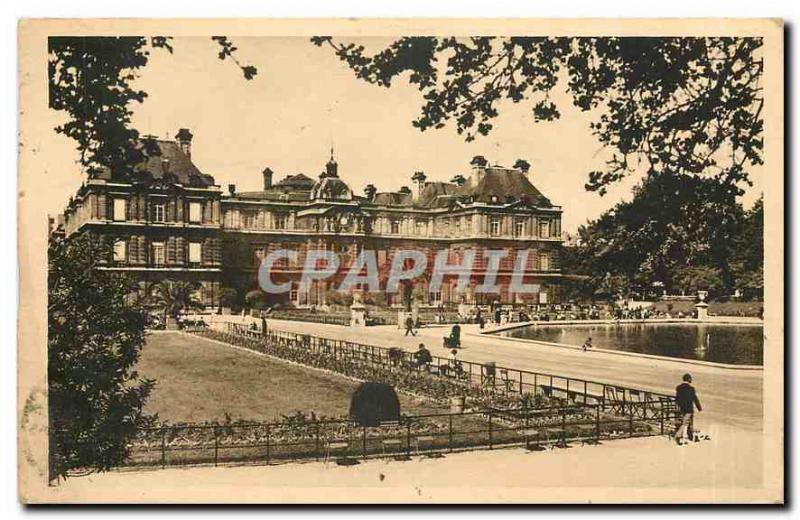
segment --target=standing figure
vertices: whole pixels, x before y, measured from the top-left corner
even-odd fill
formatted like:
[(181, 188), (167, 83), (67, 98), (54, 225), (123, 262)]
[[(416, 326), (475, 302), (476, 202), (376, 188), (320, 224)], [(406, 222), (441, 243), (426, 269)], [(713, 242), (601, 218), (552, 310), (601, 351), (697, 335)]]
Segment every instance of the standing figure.
[(405, 321), (405, 325), (406, 329), (405, 332), (405, 336), (409, 336), (409, 332), (412, 336), (416, 336), (416, 332), (414, 330), (414, 322), (413, 317), (409, 315), (406, 319)]
[(675, 434), (675, 440), (680, 445), (686, 444), (685, 440), (688, 436), (690, 440), (694, 438), (693, 423), (694, 407), (696, 406), (698, 412), (703, 411), (695, 390), (692, 384), (692, 376), (687, 373), (683, 375), (683, 383), (676, 387), (676, 400), (680, 415), (680, 424)]

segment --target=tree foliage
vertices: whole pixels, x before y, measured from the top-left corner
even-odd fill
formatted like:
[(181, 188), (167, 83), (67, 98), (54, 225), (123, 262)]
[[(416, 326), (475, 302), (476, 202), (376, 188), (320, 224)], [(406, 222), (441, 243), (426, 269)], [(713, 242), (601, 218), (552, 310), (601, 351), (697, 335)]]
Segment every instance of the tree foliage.
[[(148, 94), (133, 85), (140, 72), (147, 65), (152, 51), (158, 49), (173, 53), (172, 37), (58, 37), (48, 38), (49, 107), (55, 110), (65, 112), (68, 117), (66, 122), (56, 127), (56, 131), (75, 141), (80, 155), (80, 162), (91, 178), (106, 169), (116, 178), (124, 179), (132, 175), (134, 167), (144, 159), (146, 151), (138, 142), (139, 132), (131, 127), (132, 103), (142, 103)], [(230, 59), (239, 67), (247, 80), (252, 79), (257, 72), (255, 67), (241, 64), (235, 56), (236, 47), (225, 37), (216, 36), (211, 39), (219, 45), (219, 60)]]
[(614, 286), (629, 291), (636, 289), (640, 292), (659, 281), (668, 292), (693, 292), (699, 289), (730, 293), (744, 286), (746, 280), (760, 272), (763, 260), (761, 230), (758, 226), (763, 221), (762, 204), (758, 203), (748, 212), (737, 202), (736, 191), (712, 179), (683, 175), (649, 176), (635, 191), (632, 201), (620, 203), (597, 219), (580, 228), (580, 245), (576, 248), (567, 248), (561, 257), (565, 270), (591, 276), (589, 287), (598, 294), (608, 295), (609, 277), (622, 277), (627, 287), (615, 279)]
[(700, 37), (515, 37), (505, 38), (403, 37), (371, 55), (364, 46), (335, 41), (329, 36), (312, 37), (314, 45), (327, 46), (362, 80), (389, 88), (401, 75), (422, 92), (421, 115), (411, 123), (422, 131), (451, 124), (469, 141), (491, 132), (502, 101), (529, 105), (533, 122), (558, 120), (561, 113), (551, 97), (555, 88), (562, 85), (575, 107), (593, 115), (591, 130), (601, 145), (611, 151), (605, 167), (588, 173), (587, 189), (605, 193), (608, 186), (633, 172), (643, 160), (651, 173), (678, 173), (713, 176), (725, 185), (736, 186), (749, 181), (745, 166), (762, 164), (763, 128), (762, 58), (759, 53), (761, 38)]
[(195, 295), (200, 286), (198, 282), (162, 280), (152, 289), (153, 303), (162, 309), (165, 317), (177, 318), (181, 312), (194, 308), (200, 307), (201, 305)]
[(97, 269), (98, 263), (111, 254), (110, 247), (94, 240), (87, 233), (67, 240), (53, 241), (49, 245), (48, 282), (48, 401), (50, 421), (52, 476), (66, 476), (77, 471), (106, 470), (119, 464), (127, 455), (127, 445), (138, 429), (148, 424), (152, 418), (144, 415), (143, 406), (154, 385), (154, 381), (140, 379), (134, 368), (145, 340), (144, 313), (137, 299), (130, 296), (137, 288), (126, 276)]

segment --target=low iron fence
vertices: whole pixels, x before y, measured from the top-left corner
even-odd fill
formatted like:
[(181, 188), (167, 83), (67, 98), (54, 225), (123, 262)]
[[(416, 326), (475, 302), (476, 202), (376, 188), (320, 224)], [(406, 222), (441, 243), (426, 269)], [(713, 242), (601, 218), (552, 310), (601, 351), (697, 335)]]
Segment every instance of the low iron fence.
[(295, 461), (336, 459), (341, 462), (380, 457), (402, 457), (477, 449), (524, 446), (534, 449), (568, 447), (570, 443), (597, 443), (614, 439), (669, 434), (674, 430), (678, 416), (673, 397), (662, 394), (598, 382), (464, 361), (455, 365), (449, 360), (434, 355), (432, 362), (419, 366), (411, 362), (411, 354), (389, 348), (273, 330), (262, 333), (231, 322), (226, 333), (202, 328), (194, 333), (260, 352), (349, 375), (371, 374), (398, 382), (435, 399), (440, 393), (467, 395), (474, 408), (459, 412), (408, 416), (374, 426), (363, 426), (350, 419), (309, 419), (304, 416), (287, 417), (282, 422), (167, 425), (141, 429), (130, 443), (125, 466), (160, 466), (206, 464), (271, 464)]
[(249, 423), (214, 425), (180, 425), (143, 429), (132, 443), (126, 466), (157, 466), (240, 463), (271, 464), (307, 460), (348, 459), (429, 455), (468, 450), (520, 446), (536, 449), (566, 447), (575, 442), (594, 444), (608, 440), (669, 433), (675, 416), (663, 408), (658, 417), (644, 418), (634, 410), (643, 406), (643, 402), (629, 407), (627, 416), (604, 413), (599, 405), (566, 406), (537, 409), (526, 408), (487, 410), (454, 414), (434, 414), (402, 417), (399, 421), (383, 423), (377, 426), (361, 426), (350, 420), (317, 420), (298, 423)]
[(602, 411), (626, 416), (633, 412), (640, 419), (659, 417), (663, 408), (674, 413), (675, 401), (673, 396), (651, 391), (584, 379), (561, 376), (549, 373), (523, 370), (491, 364), (460, 360), (455, 363), (449, 359), (433, 355), (430, 363), (420, 366), (414, 363), (413, 353), (395, 349), (283, 331), (269, 330), (264, 333), (250, 330), (240, 324), (228, 323), (228, 335), (249, 340), (244, 346), (260, 352), (271, 353), (270, 349), (291, 350), (305, 352), (312, 356), (329, 358), (335, 363), (364, 365), (386, 369), (425, 372), (433, 376), (464, 387), (479, 389), (485, 393), (511, 396), (538, 395), (561, 399), (570, 404), (597, 405)]

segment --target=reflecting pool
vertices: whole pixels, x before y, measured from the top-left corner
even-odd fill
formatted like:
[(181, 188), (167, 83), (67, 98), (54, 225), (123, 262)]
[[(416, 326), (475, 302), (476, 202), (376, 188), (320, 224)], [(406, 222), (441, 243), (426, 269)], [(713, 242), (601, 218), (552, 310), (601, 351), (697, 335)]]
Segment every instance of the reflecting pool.
[(533, 325), (500, 332), (502, 336), (582, 346), (589, 336), (594, 347), (622, 351), (731, 364), (763, 365), (763, 327), (759, 325), (685, 324), (674, 323), (666, 324), (629, 324), (558, 325)]

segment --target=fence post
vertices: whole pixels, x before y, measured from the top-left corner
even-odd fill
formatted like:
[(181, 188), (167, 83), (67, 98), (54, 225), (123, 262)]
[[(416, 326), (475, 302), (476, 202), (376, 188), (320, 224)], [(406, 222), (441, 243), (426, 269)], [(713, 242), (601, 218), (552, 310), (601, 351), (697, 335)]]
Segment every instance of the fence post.
[(218, 464), (218, 452), (219, 444), (218, 431), (218, 427), (214, 425), (213, 429), (214, 433), (214, 465), (217, 466)]
[(583, 404), (585, 405), (587, 403), (588, 393), (587, 381), (584, 380), (584, 397)]
[(519, 391), (520, 395), (522, 395), (524, 394), (523, 385), (523, 372), (521, 371), (519, 371), (519, 386), (520, 390)]
[(320, 444), (320, 426), (319, 422), (316, 422), (315, 437), (315, 458), (318, 462), (320, 459), (320, 453), (321, 449)]
[(489, 417), (488, 433), (489, 441), (489, 450), (493, 449), (493, 432), (492, 411), (490, 410), (488, 415)]
[(453, 416), (449, 414), (449, 420), (448, 441), (448, 451), (452, 453), (453, 449)]
[(166, 460), (166, 427), (162, 427), (161, 432), (161, 464), (163, 470), (165, 468)]
[(601, 434), (600, 413), (600, 406), (596, 404), (596, 426), (597, 436), (598, 444), (600, 439)]
[(270, 425), (266, 425), (266, 464), (269, 465), (270, 463), (271, 450), (270, 441)]
[(633, 408), (632, 404), (628, 406), (629, 410), (629, 436), (633, 437)]
[(407, 423), (406, 454), (407, 457), (410, 458), (411, 448), (410, 443), (411, 445), (411, 422), (410, 419)]
[(367, 427), (363, 425), (362, 438), (362, 458), (366, 460), (367, 450)]

